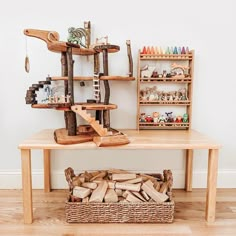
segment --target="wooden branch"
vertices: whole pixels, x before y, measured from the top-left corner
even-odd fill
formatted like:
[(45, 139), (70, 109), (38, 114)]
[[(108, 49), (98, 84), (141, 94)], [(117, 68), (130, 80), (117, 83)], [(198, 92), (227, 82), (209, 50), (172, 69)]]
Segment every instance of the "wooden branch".
[(133, 75), (133, 62), (131, 50), (131, 45), (130, 40), (127, 40), (126, 42), (127, 48), (127, 52), (129, 60), (129, 76), (132, 77)]

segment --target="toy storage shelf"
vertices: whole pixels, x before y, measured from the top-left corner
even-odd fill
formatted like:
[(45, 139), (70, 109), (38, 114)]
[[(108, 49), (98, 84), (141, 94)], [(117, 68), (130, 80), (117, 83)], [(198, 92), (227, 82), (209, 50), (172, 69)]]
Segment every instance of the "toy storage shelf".
[[(154, 130), (162, 129), (160, 130), (167, 129), (165, 130), (174, 129), (181, 129), (188, 130), (191, 128), (192, 118), (192, 102), (193, 80), (194, 58), (194, 51), (192, 50), (187, 54), (142, 54), (140, 50), (138, 56), (137, 89), (137, 129), (156, 129)], [(149, 97), (143, 97), (142, 95), (144, 90), (150, 89), (155, 87), (158, 92), (164, 91), (167, 95), (173, 92), (173, 88), (182, 88), (186, 89), (187, 99), (182, 100), (180, 99), (170, 99), (170, 96), (166, 99), (155, 98), (154, 100), (150, 100)], [(188, 116), (188, 120), (184, 122), (175, 122), (175, 119), (170, 122), (167, 119), (163, 124), (146, 121), (141, 120), (141, 114), (146, 114), (143, 116), (152, 116), (152, 112), (157, 112), (165, 116), (165, 112), (171, 112), (173, 108), (173, 116), (187, 114)], [(173, 63), (184, 66), (188, 67), (187, 73), (183, 74), (178, 74), (174, 76), (171, 75), (170, 77), (163, 76), (162, 71), (164, 67), (169, 73), (171, 70), (171, 66)], [(142, 76), (142, 69), (149, 66), (155, 67), (158, 74), (157, 76)], [(179, 90), (174, 89), (176, 93)], [(161, 76), (158, 76), (160, 72)], [(180, 113), (184, 111), (184, 113)]]

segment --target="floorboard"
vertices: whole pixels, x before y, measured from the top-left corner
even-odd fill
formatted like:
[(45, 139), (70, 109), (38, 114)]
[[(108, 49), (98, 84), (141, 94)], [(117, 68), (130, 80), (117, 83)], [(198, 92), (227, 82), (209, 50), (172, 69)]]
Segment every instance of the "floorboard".
[(217, 189), (216, 221), (210, 224), (205, 222), (204, 218), (205, 212), (205, 201), (206, 189), (195, 189), (191, 192), (186, 192), (183, 190), (174, 190), (175, 212), (175, 218), (173, 223), (169, 224), (69, 224), (65, 222), (64, 205), (67, 195), (67, 190), (54, 190), (50, 193), (46, 193), (42, 190), (33, 190), (34, 223), (27, 225), (23, 224), (22, 190), (0, 190), (0, 235), (7, 236), (12, 235), (16, 236), (27, 235), (40, 235), (47, 236), (51, 235), (74, 236), (89, 236), (87, 235), (97, 236), (106, 235), (104, 236), (132, 235), (141, 236), (139, 235), (152, 236), (156, 235), (175, 236), (184, 235), (218, 236), (236, 235), (236, 189)]

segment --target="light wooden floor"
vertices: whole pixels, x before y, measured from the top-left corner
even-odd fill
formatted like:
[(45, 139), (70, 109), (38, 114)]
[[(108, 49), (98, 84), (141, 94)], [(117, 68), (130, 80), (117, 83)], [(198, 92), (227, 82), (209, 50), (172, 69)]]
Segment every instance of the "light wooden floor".
[(170, 224), (69, 224), (65, 222), (64, 209), (64, 204), (68, 190), (55, 190), (50, 193), (44, 193), (43, 190), (33, 190), (34, 208), (34, 222), (30, 225), (23, 225), (22, 192), (19, 190), (0, 190), (0, 235), (7, 236), (12, 235), (16, 236), (23, 235), (41, 235), (45, 236), (52, 235), (72, 236), (81, 235), (90, 235), (94, 236), (103, 235), (107, 236), (126, 235), (143, 235), (147, 236), (162, 235), (179, 235), (187, 235), (216, 236), (236, 235), (236, 189), (221, 189), (217, 191), (216, 223), (207, 224), (204, 219), (205, 199), (205, 189), (195, 189), (190, 194), (182, 190), (174, 190), (174, 199), (176, 204), (175, 209), (175, 218), (174, 223)]

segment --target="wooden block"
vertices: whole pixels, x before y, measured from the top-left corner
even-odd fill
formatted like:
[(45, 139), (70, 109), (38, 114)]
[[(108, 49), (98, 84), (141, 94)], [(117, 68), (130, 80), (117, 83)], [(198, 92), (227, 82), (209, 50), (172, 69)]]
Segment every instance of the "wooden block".
[(81, 183), (84, 183), (85, 182), (85, 178), (83, 177), (79, 177), (79, 181), (80, 179)]
[(143, 181), (152, 180), (152, 181), (156, 181), (156, 178), (152, 176), (145, 174), (140, 174), (140, 175), (143, 179)]
[(90, 179), (90, 181), (92, 181), (99, 178), (103, 178), (107, 175), (107, 171), (103, 171), (99, 173)]
[(144, 202), (147, 200), (138, 192), (134, 192), (133, 190), (132, 194), (137, 197), (142, 201)]
[(141, 200), (135, 196), (130, 192), (128, 191), (126, 199), (128, 202), (142, 202), (142, 200)]
[(108, 186), (108, 185), (107, 181), (103, 181), (99, 183), (97, 188), (93, 191), (91, 196), (89, 200), (89, 202), (102, 202), (107, 190)]
[(91, 182), (85, 182), (84, 184), (83, 182), (81, 186), (86, 188), (93, 189), (93, 190), (97, 188), (97, 183)]
[(159, 189), (160, 190), (156, 190), (159, 191), (161, 193), (167, 193), (168, 187), (168, 183), (166, 182), (164, 182)]
[(150, 198), (146, 192), (142, 190), (141, 193), (143, 197), (144, 197), (147, 202), (148, 200), (149, 202)]
[(108, 188), (107, 190), (104, 198), (105, 202), (118, 202), (118, 197), (114, 189), (110, 189)]
[(110, 174), (127, 174), (132, 172), (125, 171), (127, 170), (117, 169), (109, 169), (108, 172)]
[(77, 186), (81, 186), (82, 183), (81, 182), (79, 178), (79, 176), (76, 176), (72, 178), (72, 184), (74, 187)]
[(90, 175), (93, 177), (99, 174), (101, 171), (94, 171), (90, 172)]
[(121, 181), (134, 179), (136, 178), (136, 174), (132, 173), (134, 174), (130, 173), (131, 174), (125, 174), (121, 173), (123, 174), (112, 174), (112, 180), (115, 181)]
[(113, 189), (115, 189), (115, 184), (117, 183), (110, 181), (108, 181), (108, 188)]
[(129, 191), (127, 190), (123, 192), (122, 197), (126, 198), (128, 195)]
[(115, 189), (115, 191), (118, 197), (122, 196), (123, 195), (123, 191), (120, 189)]
[(136, 184), (122, 183), (116, 182), (115, 187), (117, 189), (127, 190), (139, 192), (141, 187), (141, 183)]
[(149, 180), (144, 183), (143, 183), (141, 187), (152, 199), (158, 203), (160, 203), (165, 202), (168, 198), (168, 196), (166, 194), (160, 193), (155, 190), (153, 186), (153, 182), (152, 184), (151, 180)]
[(84, 203), (88, 203), (89, 201), (89, 197), (86, 197), (82, 199), (83, 204)]
[(73, 196), (80, 198), (84, 198), (88, 196), (91, 192), (91, 190), (87, 188), (76, 186), (75, 186), (73, 190)]
[(155, 191), (159, 191), (161, 187), (161, 186), (160, 182), (156, 181), (155, 180), (153, 187), (157, 190)]
[(139, 177), (137, 178), (125, 181), (122, 181), (122, 183), (129, 183), (133, 184), (142, 182), (143, 181), (142, 177)]

